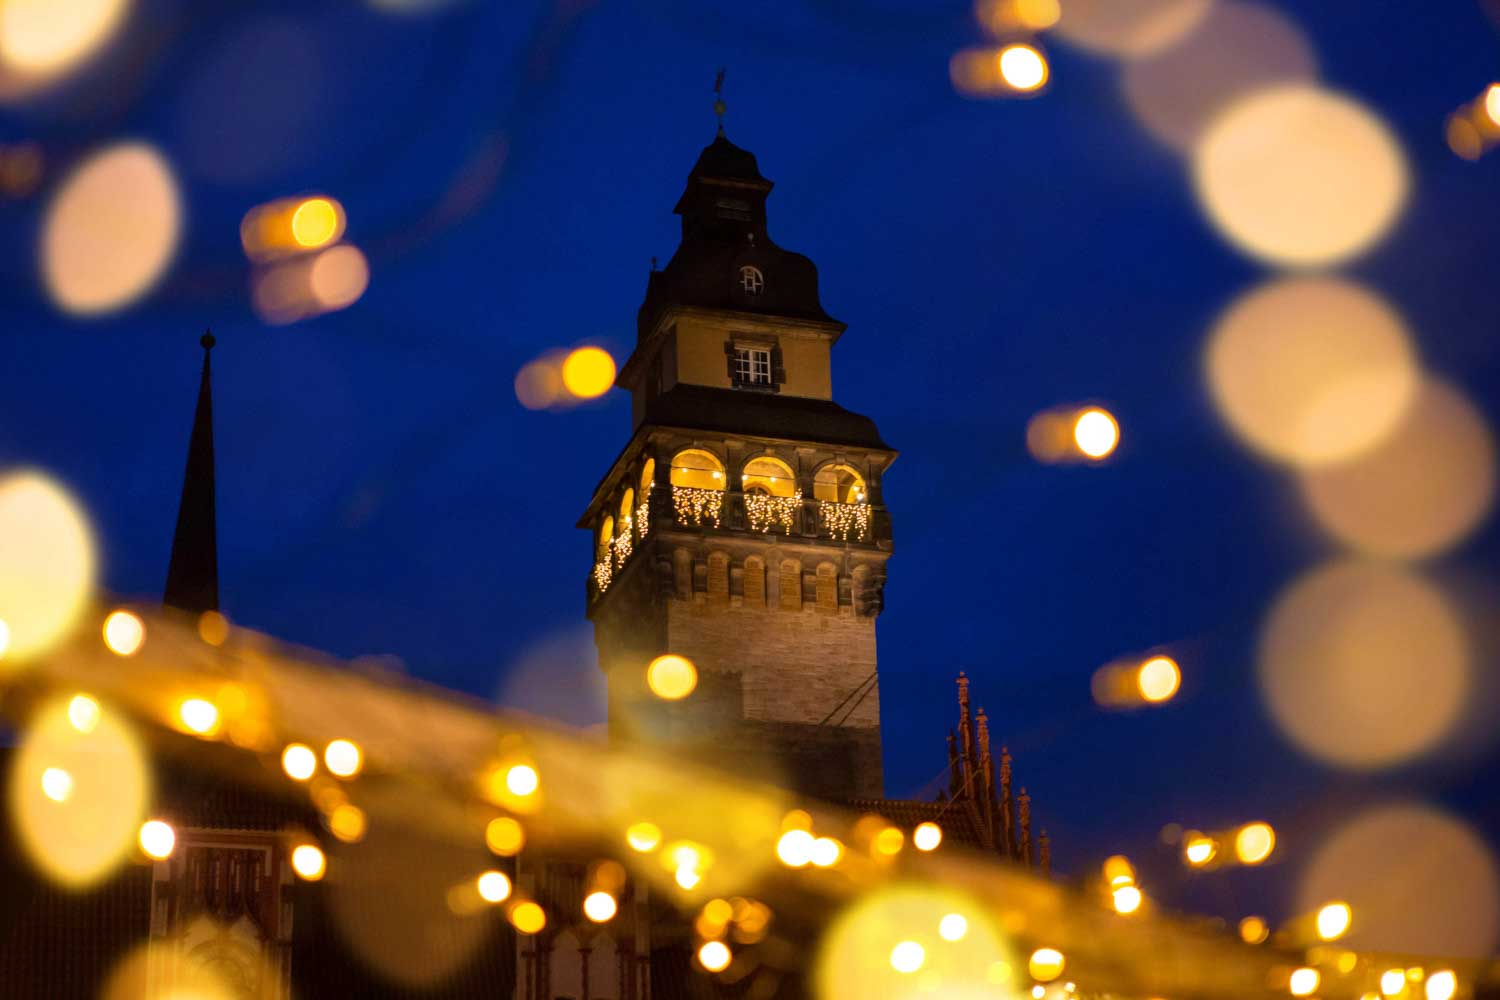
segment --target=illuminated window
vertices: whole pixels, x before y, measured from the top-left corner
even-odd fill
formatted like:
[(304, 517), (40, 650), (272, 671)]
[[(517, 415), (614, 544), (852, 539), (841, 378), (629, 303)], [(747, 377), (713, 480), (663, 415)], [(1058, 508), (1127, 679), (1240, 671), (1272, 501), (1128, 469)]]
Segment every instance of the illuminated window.
[(611, 544), (613, 540), (614, 518), (606, 514), (600, 525), (596, 555), (597, 560), (608, 560)]
[(673, 487), (687, 487), (700, 489), (723, 490), (725, 486), (723, 466), (717, 457), (706, 451), (699, 449), (687, 449), (677, 454), (672, 460), (670, 482)]
[(766, 348), (751, 348), (736, 348), (734, 352), (734, 382), (738, 384), (755, 385), (772, 385), (771, 351)]
[(746, 492), (762, 492), (771, 496), (784, 497), (793, 496), (796, 490), (795, 476), (790, 467), (779, 459), (771, 457), (760, 457), (747, 462), (742, 475), (742, 489)]
[(752, 266), (745, 266), (740, 268), (740, 282), (742, 290), (748, 295), (757, 296), (763, 292), (765, 285), (763, 273), (758, 269)]
[(818, 470), (814, 478), (814, 499), (844, 503), (868, 503), (864, 479), (858, 472), (848, 465), (833, 464), (824, 466)]

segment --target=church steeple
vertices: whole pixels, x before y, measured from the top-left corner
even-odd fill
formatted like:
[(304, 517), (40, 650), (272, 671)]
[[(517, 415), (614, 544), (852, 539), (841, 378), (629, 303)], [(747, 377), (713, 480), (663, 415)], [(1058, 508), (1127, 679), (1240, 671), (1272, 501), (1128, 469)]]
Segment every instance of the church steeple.
[(216, 339), (206, 331), (200, 340), (204, 353), (200, 384), (163, 601), (165, 605), (193, 613), (219, 609), (217, 568), (215, 482), (212, 413), (210, 355)]

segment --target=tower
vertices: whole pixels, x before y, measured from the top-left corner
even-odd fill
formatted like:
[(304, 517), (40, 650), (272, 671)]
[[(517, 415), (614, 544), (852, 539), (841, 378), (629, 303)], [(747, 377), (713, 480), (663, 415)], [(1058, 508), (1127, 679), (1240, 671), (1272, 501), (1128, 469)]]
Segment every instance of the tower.
[[(751, 153), (730, 143), (721, 130), (694, 165), (674, 212), (681, 217), (681, 243), (664, 270), (652, 269), (637, 320), (637, 343), (617, 381), (632, 394), (633, 433), (596, 489), (578, 525), (592, 533), (593, 559), (587, 583), (588, 611), (609, 689), (611, 738), (664, 743), (829, 799), (872, 798), (882, 795), (876, 632), (893, 535), (881, 492), (882, 476), (896, 456), (870, 419), (845, 409), (832, 400), (831, 350), (846, 328), (820, 305), (817, 269), (808, 258), (779, 248), (767, 233), (766, 201), (772, 189)], [(647, 664), (665, 652), (687, 656), (698, 667), (699, 683), (691, 697), (673, 704), (651, 698), (644, 685)]]

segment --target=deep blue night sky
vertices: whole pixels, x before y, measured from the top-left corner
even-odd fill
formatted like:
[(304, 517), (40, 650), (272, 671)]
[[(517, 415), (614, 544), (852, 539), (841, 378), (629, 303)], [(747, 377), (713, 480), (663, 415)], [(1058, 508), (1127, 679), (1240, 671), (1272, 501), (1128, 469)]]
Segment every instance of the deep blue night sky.
[[(545, 350), (594, 341), (625, 360), (652, 255), (667, 260), (677, 244), (673, 205), (700, 148), (713, 137), (712, 73), (727, 65), (728, 132), (778, 185), (768, 204), (773, 237), (819, 264), (824, 307), (850, 326), (834, 353), (835, 398), (874, 419), (902, 455), (884, 482), (897, 536), (879, 637), (888, 793), (930, 792), (954, 713), (953, 677), (963, 668), (1011, 749), (1065, 871), (1123, 849), (1182, 901), (1238, 916), (1242, 889), (1278, 909), (1306, 853), (1353, 805), (1418, 790), (1499, 835), (1493, 748), (1359, 779), (1311, 763), (1281, 738), (1257, 697), (1252, 651), (1260, 618), (1285, 584), (1337, 551), (1302, 514), (1291, 477), (1244, 450), (1214, 414), (1201, 373), (1202, 341), (1217, 312), (1269, 273), (1225, 243), (1199, 214), (1183, 161), (1142, 132), (1120, 95), (1116, 63), (1051, 42), (1051, 88), (1036, 100), (980, 101), (954, 94), (947, 58), (983, 38), (964, 1), (748, 3), (673, 0), (475, 3), (399, 18), (356, 4), (205, 5), (144, 0), (106, 55), (47, 101), (0, 110), (0, 142), (38, 139), (49, 161), (39, 196), (0, 204), (0, 463), (43, 466), (83, 498), (102, 539), (105, 585), (150, 600), (163, 584), (196, 387), (201, 329), (213, 327), (221, 592), (233, 621), (342, 656), (390, 654), (430, 681), (595, 722), (598, 700), (579, 706), (580, 678), (596, 686), (583, 601), (590, 542), (572, 525), (631, 428), (626, 394), (566, 412), (527, 412), (511, 390), (517, 368)], [(1349, 269), (1403, 310), (1429, 368), (1464, 388), (1493, 424), (1500, 422), (1497, 157), (1466, 164), (1443, 145), (1443, 117), (1496, 76), (1497, 34), (1476, 3), (1305, 2), (1274, 5), (1299, 21), (1319, 55), (1324, 83), (1370, 103), (1396, 131), (1413, 166), (1412, 198), (1391, 237)], [(156, 143), (178, 170), (188, 203), (186, 242), (164, 284), (138, 305), (99, 321), (72, 320), (50, 307), (37, 280), (35, 250), (46, 193), (73, 160), (119, 137)], [(251, 312), (237, 224), (253, 204), (311, 190), (338, 196), (373, 269), (369, 292), (351, 309), (289, 327), (266, 327)], [(1189, 891), (1156, 834), (1169, 821), (1213, 829), (1262, 816), (1282, 830), (1285, 862), (1276, 873), (1209, 877)], [(1111, 407), (1124, 427), (1121, 451), (1102, 467), (1040, 467), (1024, 451), (1025, 420), (1044, 406), (1091, 399)], [(1187, 671), (1182, 696), (1153, 712), (1106, 716), (1091, 704), (1089, 674), (1113, 656), (1168, 644)], [(1500, 564), (1493, 518), (1441, 569), (1475, 575)], [(446, 212), (459, 181), (480, 196), (469, 211)]]

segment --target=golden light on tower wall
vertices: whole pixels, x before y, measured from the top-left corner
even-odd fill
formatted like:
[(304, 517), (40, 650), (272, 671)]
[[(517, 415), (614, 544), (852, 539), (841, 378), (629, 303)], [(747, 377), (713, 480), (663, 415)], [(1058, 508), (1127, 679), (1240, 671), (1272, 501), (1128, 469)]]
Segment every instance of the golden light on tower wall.
[(1383, 298), (1343, 278), (1293, 276), (1262, 285), (1241, 296), (1217, 321), (1206, 350), (1206, 373), (1216, 407), (1233, 429), (1258, 450), (1273, 458), (1302, 467), (1342, 462), (1373, 449), (1399, 426), (1416, 396), (1421, 382), (1417, 358), (1403, 321)]
[(1348, 260), (1371, 248), (1397, 220), (1408, 195), (1409, 179), (1405, 155), (1384, 122), (1351, 98), (1305, 84), (1287, 84), (1248, 94), (1224, 109), (1200, 136), (1193, 154), (1194, 185), (1205, 212), (1225, 237), (1244, 252), (1267, 263), (1297, 267), (1332, 266)]

